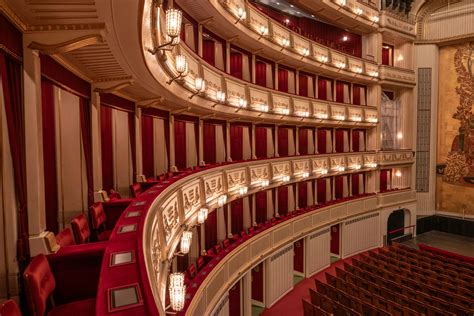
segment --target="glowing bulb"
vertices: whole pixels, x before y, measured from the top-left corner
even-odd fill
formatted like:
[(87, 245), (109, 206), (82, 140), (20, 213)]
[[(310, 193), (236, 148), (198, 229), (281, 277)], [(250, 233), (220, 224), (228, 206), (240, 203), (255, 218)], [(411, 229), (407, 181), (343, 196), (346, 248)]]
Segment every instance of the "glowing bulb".
[(269, 108), (268, 105), (264, 104), (261, 104), (260, 107), (260, 111), (263, 112), (268, 112)]
[(343, 36), (342, 40), (345, 41), (349, 40), (348, 39), (348, 36), (344, 35), (346, 36)]
[(190, 231), (184, 231), (181, 237), (180, 245), (180, 249), (181, 253), (185, 254), (189, 253), (190, 247), (192, 240), (192, 232)]
[(216, 92), (216, 98), (217, 102), (224, 103), (226, 98), (226, 96), (225, 92), (224, 92), (220, 90)]
[(203, 224), (207, 218), (208, 214), (208, 209), (206, 208), (201, 208), (198, 212), (198, 222), (199, 224)]
[(245, 195), (248, 191), (248, 187), (246, 186), (242, 186), (244, 187), (240, 187), (239, 190), (239, 195), (241, 196)]
[(402, 132), (398, 132), (397, 135), (397, 139), (399, 140), (403, 139), (403, 133)]
[(170, 9), (166, 10), (165, 17), (166, 32), (169, 37), (174, 38), (179, 38), (180, 33), (181, 29), (182, 17), (182, 13), (180, 10), (176, 9), (172, 8), (174, 9)]
[(172, 309), (176, 311), (180, 311), (184, 308), (186, 288), (184, 284), (184, 273), (171, 273), (169, 279), (169, 292), (170, 302)]
[(357, 7), (357, 8), (354, 9), (354, 13), (357, 15), (361, 15), (363, 12), (363, 10), (362, 9)]
[(267, 179), (262, 179), (261, 182), (261, 187), (264, 188), (268, 186), (269, 184), (269, 180)]
[(220, 207), (224, 206), (227, 200), (227, 196), (226, 195), (222, 195), (217, 199), (217, 203), (219, 207)]
[(379, 16), (374, 16), (373, 15), (372, 20), (374, 23), (378, 23), (379, 21)]
[(285, 47), (289, 46), (290, 42), (289, 39), (285, 38), (284, 37), (281, 41), (281, 46), (283, 47)]
[(290, 176), (289, 175), (285, 175), (282, 177), (282, 181), (284, 182), (288, 182), (290, 180)]
[(245, 108), (247, 105), (247, 100), (243, 99), (244, 98), (239, 98), (238, 105), (239, 108)]
[(302, 178), (308, 178), (309, 176), (309, 172), (305, 171), (302, 173)]
[(195, 88), (198, 92), (202, 92), (201, 91), (205, 90), (205, 82), (203, 78), (201, 78), (197, 77), (196, 79), (195, 77)]
[(183, 55), (177, 55), (175, 60), (175, 64), (176, 70), (179, 74), (182, 74), (186, 72), (188, 67), (187, 60), (186, 62), (186, 57)]
[(396, 178), (397, 177), (401, 177), (402, 175), (401, 170), (398, 169), (395, 173)]

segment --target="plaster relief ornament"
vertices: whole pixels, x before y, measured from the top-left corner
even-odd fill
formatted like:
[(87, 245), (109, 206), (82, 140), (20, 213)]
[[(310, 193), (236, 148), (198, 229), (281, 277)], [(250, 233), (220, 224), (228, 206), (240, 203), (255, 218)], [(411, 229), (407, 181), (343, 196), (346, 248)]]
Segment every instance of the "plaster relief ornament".
[(459, 104), (455, 112), (452, 117), (460, 122), (458, 135), (454, 139), (446, 162), (446, 166), (444, 170), (443, 180), (449, 183), (469, 185), (474, 183), (474, 115), (472, 111), (472, 107), (474, 100), (474, 95), (473, 58), (473, 43), (469, 43), (467, 46), (459, 48), (455, 53), (454, 64), (457, 75), (458, 86), (456, 87), (456, 91), (459, 96)]

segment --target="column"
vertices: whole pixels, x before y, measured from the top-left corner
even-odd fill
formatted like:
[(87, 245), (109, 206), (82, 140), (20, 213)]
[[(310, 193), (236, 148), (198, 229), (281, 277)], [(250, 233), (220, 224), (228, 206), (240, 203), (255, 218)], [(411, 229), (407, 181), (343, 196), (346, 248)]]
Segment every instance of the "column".
[[(295, 210), (299, 209), (299, 182), (293, 185), (295, 188), (294, 200)], [(306, 182), (304, 182), (305, 184), (306, 186)]]
[(333, 177), (331, 178), (332, 182), (332, 190), (331, 188), (332, 193), (331, 191), (332, 200), (335, 200), (335, 177)]
[(277, 90), (278, 90), (278, 65), (279, 64), (275, 63), (275, 67), (274, 80), (274, 89)]
[(254, 194), (250, 196), (251, 200), (251, 214), (252, 218), (251, 221), (253, 226), (257, 226), (256, 219), (256, 195)]
[(335, 153), (336, 153), (336, 130), (334, 127), (332, 130), (332, 152)]
[(299, 70), (296, 70), (295, 73), (295, 94), (298, 95), (299, 95)]
[(136, 179), (134, 179), (134, 181), (138, 181), (139, 176), (143, 176), (143, 166), (142, 145), (143, 147), (142, 140), (142, 136), (141, 138), (142, 132), (141, 118), (142, 114), (142, 108), (141, 108), (137, 106), (135, 108), (135, 132), (136, 154)]
[(352, 137), (353, 133), (353, 129), (351, 129), (353, 128), (349, 129), (349, 151), (352, 152), (353, 152), (353, 142)]
[(241, 284), (242, 288), (241, 294), (242, 296), (242, 303), (243, 309), (241, 315), (252, 315), (252, 297), (251, 293), (252, 289), (251, 283), (252, 281), (251, 274), (251, 270), (250, 270), (243, 276)]
[(299, 146), (299, 128), (300, 127), (296, 126), (295, 131), (294, 138), (295, 136), (295, 153), (296, 155), (300, 155)]
[(314, 145), (315, 149), (315, 154), (319, 154), (318, 149), (318, 128), (314, 128), (312, 129)]
[(228, 122), (226, 122), (226, 152), (227, 160), (228, 162), (232, 162), (231, 153), (231, 148), (230, 143), (231, 139), (230, 134), (230, 123)]
[(224, 206), (225, 207), (224, 209), (227, 213), (227, 219), (228, 217), (227, 224), (227, 233), (228, 231), (227, 237), (230, 238), (234, 235), (232, 235), (231, 225), (232, 221), (231, 210), (231, 205), (230, 203)]
[(278, 148), (278, 125), (275, 125), (275, 131), (274, 144), (275, 150), (274, 148), (275, 156), (275, 157), (279, 157)]
[(226, 54), (225, 65), (225, 69), (226, 73), (230, 74), (230, 62), (231, 46), (230, 42), (226, 42)]
[(204, 165), (205, 164), (204, 157), (204, 150), (203, 145), (204, 147), (203, 136), (203, 125), (204, 123), (202, 119), (199, 119), (199, 147), (198, 160), (200, 165)]
[(255, 123), (252, 123), (251, 130), (252, 137), (251, 138), (251, 145), (252, 159), (257, 159), (256, 154), (256, 128)]
[(101, 147), (101, 140), (100, 117), (100, 95), (98, 92), (94, 92), (94, 88), (92, 88), (91, 97), (91, 121), (92, 151), (93, 177), (94, 187), (94, 197), (99, 190), (102, 190), (102, 170)]
[(251, 59), (251, 79), (252, 83), (256, 84), (256, 55), (254, 54), (252, 54)]
[(278, 187), (273, 189), (272, 190), (272, 198), (274, 195), (274, 217), (278, 217), (279, 216), (278, 209)]
[(201, 224), (199, 229), (200, 229), (201, 232), (200, 237), (201, 250), (201, 254), (204, 255), (206, 254), (205, 241), (205, 225), (203, 224)]
[(198, 54), (201, 58), (203, 55), (203, 28), (202, 24), (198, 24)]
[(174, 127), (174, 119), (175, 121), (174, 115), (170, 114), (169, 121), (169, 138), (170, 136), (169, 144), (170, 146), (169, 151), (170, 167), (171, 171), (175, 171), (177, 170), (175, 160), (175, 146)]

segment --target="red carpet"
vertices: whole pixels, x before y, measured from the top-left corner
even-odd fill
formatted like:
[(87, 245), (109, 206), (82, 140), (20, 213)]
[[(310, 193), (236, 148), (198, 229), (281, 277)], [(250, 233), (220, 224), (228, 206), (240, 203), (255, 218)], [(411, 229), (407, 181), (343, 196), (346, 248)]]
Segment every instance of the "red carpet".
[(310, 300), (309, 293), (309, 288), (315, 289), (314, 279), (317, 279), (321, 281), (326, 282), (325, 274), (326, 272), (335, 276), (335, 268), (338, 267), (343, 269), (343, 263), (346, 262), (350, 263), (352, 258), (356, 258), (360, 255), (357, 255), (350, 258), (338, 261), (328, 267), (315, 275), (300, 282), (295, 286), (293, 290), (286, 295), (269, 309), (265, 309), (260, 315), (267, 316), (273, 315), (278, 316), (303, 315), (303, 310), (302, 299)]

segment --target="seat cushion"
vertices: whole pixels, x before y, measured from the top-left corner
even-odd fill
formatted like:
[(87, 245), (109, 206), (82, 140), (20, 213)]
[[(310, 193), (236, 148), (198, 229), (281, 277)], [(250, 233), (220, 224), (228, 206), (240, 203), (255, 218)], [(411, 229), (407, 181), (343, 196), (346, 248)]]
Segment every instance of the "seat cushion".
[(98, 240), (101, 241), (105, 241), (109, 240), (110, 236), (112, 232), (112, 230), (109, 230), (101, 232), (98, 236)]
[(77, 301), (61, 305), (56, 307), (48, 313), (48, 316), (63, 316), (67, 315), (82, 316), (88, 316), (95, 315), (95, 311), (96, 299), (89, 299), (87, 300)]

